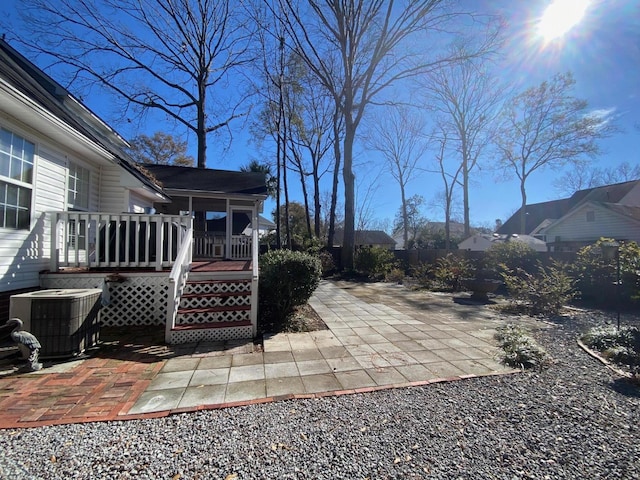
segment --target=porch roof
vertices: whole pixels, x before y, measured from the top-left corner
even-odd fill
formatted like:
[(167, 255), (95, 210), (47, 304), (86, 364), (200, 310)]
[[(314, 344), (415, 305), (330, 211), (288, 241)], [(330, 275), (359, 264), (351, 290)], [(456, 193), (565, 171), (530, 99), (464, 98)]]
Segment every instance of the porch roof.
[(166, 165), (144, 164), (144, 169), (151, 173), (162, 186), (166, 190), (180, 191), (186, 193), (196, 193), (200, 192), (267, 197), (266, 177), (264, 173), (256, 172), (244, 172), (198, 168), (172, 165)]

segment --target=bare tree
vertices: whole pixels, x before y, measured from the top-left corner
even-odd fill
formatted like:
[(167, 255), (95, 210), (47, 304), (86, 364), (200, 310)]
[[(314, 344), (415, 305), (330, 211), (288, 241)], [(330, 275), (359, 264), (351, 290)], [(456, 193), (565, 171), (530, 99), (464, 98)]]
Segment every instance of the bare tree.
[[(441, 127), (442, 129), (437, 141), (440, 146), (435, 156), (439, 173), (442, 180), (444, 189), (442, 198), (443, 202), (445, 217), (445, 248), (450, 250), (451, 244), (451, 231), (450, 227), (453, 208), (453, 203), (455, 188), (459, 183), (459, 178), (464, 168), (464, 162), (457, 163), (452, 172), (447, 171), (446, 158), (447, 141), (448, 141), (446, 128)], [(466, 228), (465, 224), (465, 237), (467, 237)]]
[(626, 161), (618, 165), (606, 168), (590, 168), (586, 165), (580, 163), (573, 165), (571, 169), (554, 181), (554, 185), (558, 193), (564, 196), (569, 196), (579, 190), (640, 179), (640, 164), (632, 165)]
[(409, 107), (401, 105), (387, 109), (371, 127), (367, 140), (367, 145), (372, 148), (381, 152), (386, 162), (386, 169), (396, 181), (400, 189), (402, 218), (403, 222), (403, 238), (405, 246), (408, 245), (409, 235), (409, 223), (406, 188), (409, 182), (417, 178), (417, 164), (427, 149), (428, 145), (424, 135), (426, 124), (425, 118), (411, 111)]
[[(428, 105), (437, 113), (437, 119), (441, 130), (446, 131), (449, 146), (455, 148), (459, 159), (460, 169), (460, 182), (463, 193), (464, 235), (470, 236), (470, 210), (469, 193), (470, 175), (477, 165), (482, 152), (492, 139), (496, 117), (499, 112), (499, 105), (504, 95), (504, 91), (498, 84), (497, 80), (488, 73), (483, 64), (484, 58), (468, 58), (463, 61), (450, 64), (440, 69), (432, 71), (426, 76), (424, 84)], [(456, 46), (451, 49), (451, 56), (466, 57), (464, 47)]]
[[(452, 57), (426, 58), (424, 44), (429, 41), (425, 36), (429, 33), (441, 33), (446, 23), (458, 15), (446, 12), (443, 0), (408, 0), (401, 2), (390, 0), (306, 0), (303, 6), (293, 0), (277, 0), (293, 49), (299, 53), (309, 68), (331, 95), (344, 122), (344, 133), (342, 146), (345, 217), (343, 252), (343, 268), (353, 268), (355, 213), (355, 178), (353, 170), (353, 149), (359, 126), (367, 108), (390, 86), (401, 80), (457, 59)], [(421, 47), (406, 41), (415, 35)]]
[(526, 225), (525, 208), (527, 199), (526, 190), (526, 182), (533, 173), (549, 168), (559, 168), (571, 162), (593, 156), (599, 152), (597, 141), (615, 131), (609, 120), (598, 113), (588, 113), (586, 101), (575, 98), (570, 95), (575, 82), (572, 74), (559, 74), (535, 87), (529, 88), (508, 101), (504, 110), (504, 121), (501, 129), (496, 138), (496, 144), (501, 155), (500, 164), (507, 174), (514, 174), (519, 179), (521, 196), (520, 233), (524, 234)]
[[(316, 237), (320, 237), (322, 206), (320, 200), (321, 189), (320, 184), (322, 178), (331, 168), (331, 162), (326, 162), (334, 142), (333, 115), (334, 109), (331, 99), (322, 85), (319, 85), (315, 76), (310, 74), (308, 68), (295, 53), (290, 61), (296, 64), (296, 78), (288, 84), (286, 103), (286, 107), (291, 117), (289, 134), (292, 166), (300, 176), (308, 216), (311, 220), (309, 204), (307, 196), (306, 178), (310, 177), (313, 190), (313, 202), (314, 222), (313, 233)], [(309, 225), (309, 237), (313, 236)]]
[(402, 205), (394, 219), (394, 233), (398, 232), (407, 225), (410, 235), (408, 243), (405, 243), (404, 248), (407, 249), (414, 248), (416, 244), (417, 238), (420, 230), (428, 220), (422, 215), (421, 209), (425, 199), (420, 195), (416, 194), (408, 198), (404, 207)]
[(30, 35), (20, 35), (16, 40), (29, 48), (65, 65), (70, 73), (70, 84), (85, 91), (96, 85), (107, 89), (126, 102), (125, 114), (130, 111), (139, 114), (153, 110), (161, 113), (195, 134), (198, 142), (197, 167), (206, 167), (207, 135), (229, 125), (231, 121), (245, 114), (240, 108), (242, 100), (225, 89), (230, 74), (249, 60), (246, 54), (252, 33), (238, 16), (240, 11), (230, 0), (59, 0), (24, 0), (25, 26), (30, 29)]

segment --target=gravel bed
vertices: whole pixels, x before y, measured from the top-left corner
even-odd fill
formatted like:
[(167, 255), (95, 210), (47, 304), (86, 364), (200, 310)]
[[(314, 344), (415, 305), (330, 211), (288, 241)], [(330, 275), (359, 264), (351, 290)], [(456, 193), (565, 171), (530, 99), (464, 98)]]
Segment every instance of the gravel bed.
[(533, 334), (555, 359), (546, 371), (459, 381), (420, 388), (399, 389), (372, 393), (182, 414), (156, 420), (102, 423), (0, 431), (0, 479), (282, 479), (487, 478), (514, 479), (597, 478), (640, 479), (640, 392), (581, 350), (575, 342), (577, 333), (606, 320), (604, 315), (573, 313), (573, 318), (563, 317)]

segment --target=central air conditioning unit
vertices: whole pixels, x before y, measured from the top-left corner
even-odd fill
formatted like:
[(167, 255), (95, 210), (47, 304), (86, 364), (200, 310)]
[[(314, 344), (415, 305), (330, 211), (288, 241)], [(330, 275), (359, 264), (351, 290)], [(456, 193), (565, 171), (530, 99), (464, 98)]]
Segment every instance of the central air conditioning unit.
[(17, 317), (23, 321), (25, 330), (30, 332), (37, 337), (42, 347), (40, 357), (69, 357), (81, 353), (86, 349), (97, 344), (99, 336), (100, 324), (99, 318), (101, 289), (49, 289), (14, 295), (10, 297), (10, 318)]

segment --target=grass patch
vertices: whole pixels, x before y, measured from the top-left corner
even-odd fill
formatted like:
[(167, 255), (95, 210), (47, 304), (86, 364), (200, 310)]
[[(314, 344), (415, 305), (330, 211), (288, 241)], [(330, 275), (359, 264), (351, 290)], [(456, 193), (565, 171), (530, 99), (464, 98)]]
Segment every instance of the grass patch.
[(551, 359), (547, 352), (532, 338), (527, 330), (522, 327), (510, 324), (497, 329), (496, 338), (498, 340), (503, 351), (502, 356), (502, 362), (512, 367), (528, 369), (542, 369), (550, 364)]

